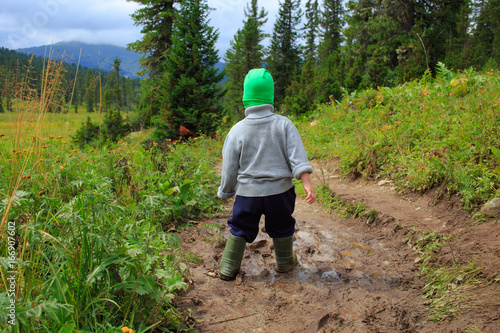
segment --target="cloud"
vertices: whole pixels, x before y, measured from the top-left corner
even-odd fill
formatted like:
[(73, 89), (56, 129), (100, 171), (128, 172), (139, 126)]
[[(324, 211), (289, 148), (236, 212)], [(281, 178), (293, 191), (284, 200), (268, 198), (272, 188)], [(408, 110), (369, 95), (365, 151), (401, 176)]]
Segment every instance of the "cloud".
[[(0, 16), (0, 45), (12, 49), (43, 45), (65, 41), (79, 41), (89, 43), (103, 43), (123, 46), (142, 38), (141, 32), (142, 27), (136, 27), (130, 15), (140, 8), (139, 4), (125, 0), (17, 0), (15, 1), (3, 1)], [(223, 56), (238, 29), (243, 28), (244, 9), (251, 0), (208, 0), (208, 5), (214, 9), (209, 15), (211, 25), (219, 31), (219, 37), (217, 45), (221, 57)], [(271, 33), (279, 7), (279, 1), (272, 1), (266, 2), (260, 0), (258, 4), (260, 10), (263, 6), (268, 13), (268, 21), (264, 27), (265, 33)]]
[(135, 27), (130, 14), (139, 8), (138, 4), (124, 0), (87, 0), (83, 1), (61, 0), (25, 0), (23, 1), (10, 1), (2, 5), (2, 9), (0, 29), (0, 45), (13, 49), (24, 47), (35, 46), (53, 42), (74, 40), (97, 43), (103, 42), (123, 46), (128, 43), (140, 38), (140, 27)]

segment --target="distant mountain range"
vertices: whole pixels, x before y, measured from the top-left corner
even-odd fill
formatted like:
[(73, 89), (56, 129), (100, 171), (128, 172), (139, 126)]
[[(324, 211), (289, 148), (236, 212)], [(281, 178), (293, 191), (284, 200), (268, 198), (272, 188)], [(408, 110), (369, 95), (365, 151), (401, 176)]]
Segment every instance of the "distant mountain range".
[(104, 71), (111, 71), (114, 59), (117, 57), (122, 60), (120, 68), (122, 76), (134, 78), (138, 77), (137, 72), (141, 70), (138, 60), (141, 56), (140, 55), (128, 50), (124, 47), (104, 44), (87, 44), (79, 42), (61, 42), (50, 45), (18, 49), (16, 51), (18, 52), (47, 58), (50, 55), (53, 60), (64, 60), (68, 62), (77, 64), (79, 60), (81, 66), (89, 68), (100, 68)]
[[(123, 47), (105, 44), (87, 44), (80, 42), (59, 42), (52, 45), (49, 45), (19, 49), (15, 50), (18, 52), (47, 58), (50, 54), (52, 59), (57, 60), (64, 60), (68, 62), (77, 64), (80, 57), (80, 65), (89, 68), (100, 68), (104, 71), (111, 71), (114, 59), (117, 57), (122, 60), (120, 68), (122, 76), (133, 78), (139, 77), (137, 73), (141, 70), (139, 63), (140, 55)], [(216, 66), (219, 70), (224, 70), (225, 64), (219, 62)]]

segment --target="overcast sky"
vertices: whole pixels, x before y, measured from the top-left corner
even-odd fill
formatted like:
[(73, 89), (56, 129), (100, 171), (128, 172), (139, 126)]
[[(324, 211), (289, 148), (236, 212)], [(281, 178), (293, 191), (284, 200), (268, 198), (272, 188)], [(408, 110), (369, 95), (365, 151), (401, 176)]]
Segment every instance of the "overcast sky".
[[(14, 1), (2, 0), (0, 7), (0, 46), (13, 49), (45, 45), (62, 41), (78, 41), (88, 43), (103, 43), (124, 46), (141, 38), (141, 27), (136, 27), (130, 15), (140, 8), (138, 4), (124, 0), (20, 0)], [(219, 30), (218, 48), (220, 56), (224, 54), (236, 32), (243, 24), (245, 6), (251, 0), (208, 0), (208, 5), (215, 9), (210, 13), (211, 25)], [(268, 1), (260, 0), (258, 4), (268, 12), (268, 22), (263, 29), (270, 34), (279, 8), (279, 0)]]

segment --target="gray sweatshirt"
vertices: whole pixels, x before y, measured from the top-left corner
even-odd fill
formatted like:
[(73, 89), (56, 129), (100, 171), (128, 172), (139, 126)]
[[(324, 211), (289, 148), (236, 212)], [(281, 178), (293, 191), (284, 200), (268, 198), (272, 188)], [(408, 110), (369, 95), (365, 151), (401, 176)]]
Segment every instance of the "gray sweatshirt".
[(230, 198), (234, 195), (249, 197), (261, 197), (284, 193), (293, 186), (292, 178), (300, 179), (300, 175), (305, 172), (312, 173), (313, 169), (308, 162), (305, 150), (297, 129), (289, 119), (274, 113), (274, 107), (270, 104), (248, 107), (245, 111), (245, 118), (232, 127), (225, 140), (223, 150), (223, 160), (221, 184), (218, 191), (218, 197), (225, 199)]

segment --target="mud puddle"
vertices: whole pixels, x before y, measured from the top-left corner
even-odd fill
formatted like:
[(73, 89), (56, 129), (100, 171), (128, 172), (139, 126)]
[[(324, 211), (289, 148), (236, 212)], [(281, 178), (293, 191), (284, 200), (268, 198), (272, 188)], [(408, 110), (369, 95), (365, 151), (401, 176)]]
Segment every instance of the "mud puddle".
[[(196, 328), (201, 332), (372, 332), (379, 317), (387, 317), (381, 325), (393, 327), (415, 325), (417, 314), (410, 316), (411, 308), (420, 307), (421, 303), (415, 291), (405, 286), (405, 270), (410, 271), (407, 263), (403, 264), (401, 256), (406, 253), (387, 249), (384, 243), (355, 232), (331, 215), (323, 212), (319, 205), (311, 205), (298, 201), (295, 216), (298, 222), (293, 245), (300, 263), (288, 274), (277, 274), (272, 240), (262, 231), (255, 242), (247, 245), (240, 273), (235, 281), (228, 282), (217, 279), (218, 263), (223, 251), (224, 242), (213, 242), (222, 235), (201, 225), (185, 231), (189, 236), (183, 234), (183, 239), (188, 239), (184, 249), (191, 251), (203, 260), (203, 264), (191, 267), (192, 288), (180, 302), (181, 307), (192, 309), (193, 316), (197, 321)], [(223, 225), (222, 238), (227, 239), (228, 231), (226, 216), (209, 222)], [(408, 307), (408, 299), (415, 303)]]

